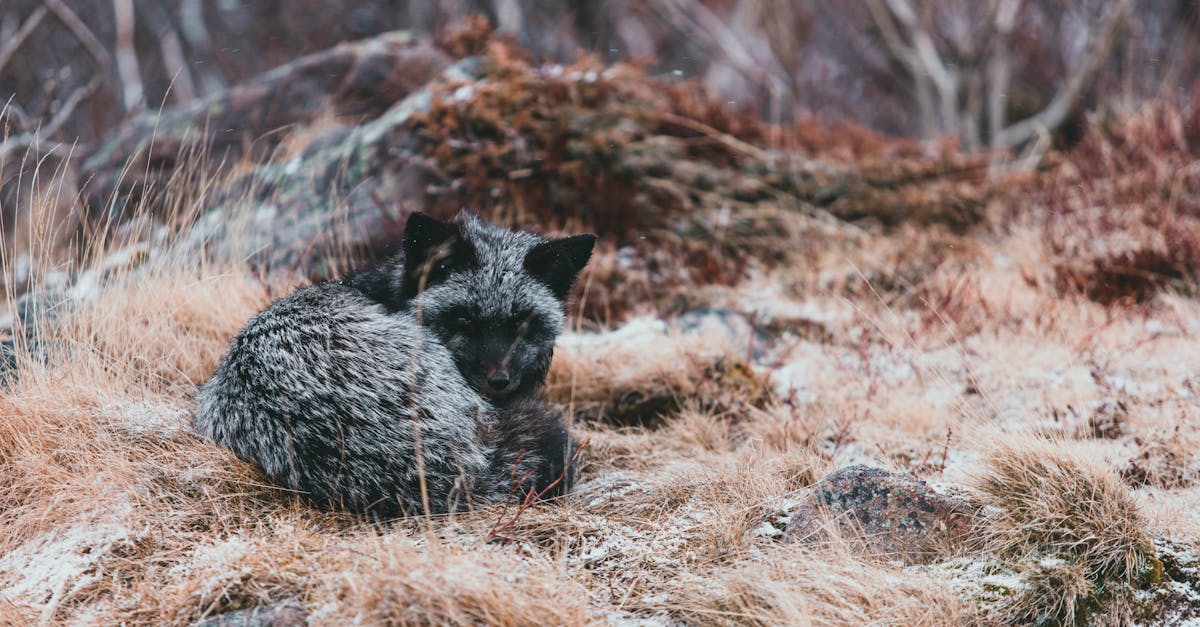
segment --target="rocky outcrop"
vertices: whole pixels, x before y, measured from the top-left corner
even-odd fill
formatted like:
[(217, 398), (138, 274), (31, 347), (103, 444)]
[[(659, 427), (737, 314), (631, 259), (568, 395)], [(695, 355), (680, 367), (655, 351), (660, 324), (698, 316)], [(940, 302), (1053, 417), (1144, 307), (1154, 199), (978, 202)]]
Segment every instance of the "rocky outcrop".
[(289, 62), (248, 82), (183, 106), (140, 115), (117, 127), (101, 145), (85, 158), (80, 168), (94, 178), (88, 188), (92, 210), (103, 208), (118, 222), (149, 193), (160, 191), (180, 167), (203, 168), (205, 164), (233, 164), (242, 159), (263, 160), (288, 136), (279, 129), (294, 129), (326, 119), (331, 126), (350, 125), (380, 116), (395, 103), (422, 87), (452, 61), (432, 45), (414, 40), (407, 32), (400, 31), (361, 41), (348, 43)]

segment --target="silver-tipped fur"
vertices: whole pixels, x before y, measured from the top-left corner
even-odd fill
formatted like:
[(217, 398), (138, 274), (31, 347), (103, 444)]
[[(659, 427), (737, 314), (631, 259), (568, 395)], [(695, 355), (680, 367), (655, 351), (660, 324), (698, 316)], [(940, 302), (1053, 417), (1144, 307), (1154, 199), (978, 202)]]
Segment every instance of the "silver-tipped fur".
[(499, 500), (533, 490), (555, 495), (570, 489), (573, 446), (559, 411), (536, 398), (550, 364), (554, 342), (563, 325), (563, 300), (591, 253), (595, 236), (585, 235), (551, 240), (494, 226), (466, 213), (448, 224), (416, 213), (408, 220), (401, 254), (383, 264), (352, 275), (343, 282), (318, 284), (281, 298), (251, 320), (234, 341), (213, 377), (199, 388), (194, 424), (198, 432), (262, 467), (274, 481), (331, 507), (386, 516), (453, 511), (471, 502)]

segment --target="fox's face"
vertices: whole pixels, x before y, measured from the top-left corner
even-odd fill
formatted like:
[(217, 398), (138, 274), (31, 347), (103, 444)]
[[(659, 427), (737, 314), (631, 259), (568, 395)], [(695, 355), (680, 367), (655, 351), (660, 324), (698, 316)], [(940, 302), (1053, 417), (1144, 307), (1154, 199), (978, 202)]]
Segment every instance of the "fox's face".
[(420, 214), (413, 214), (405, 229), (405, 299), (424, 327), (434, 333), (449, 349), (462, 376), (483, 395), (499, 405), (527, 396), (543, 383), (550, 364), (554, 343), (564, 323), (563, 304), (578, 274), (588, 262), (596, 238), (592, 235), (581, 235), (548, 241), (528, 233), (510, 232), (467, 217), (448, 224)]
[(496, 402), (524, 396), (538, 387), (544, 380), (551, 360), (554, 343), (562, 324), (562, 314), (557, 310), (549, 312), (525, 308), (507, 311), (484, 311), (468, 303), (461, 303), (438, 312), (422, 324), (435, 332), (450, 351), (459, 370), (471, 385)]

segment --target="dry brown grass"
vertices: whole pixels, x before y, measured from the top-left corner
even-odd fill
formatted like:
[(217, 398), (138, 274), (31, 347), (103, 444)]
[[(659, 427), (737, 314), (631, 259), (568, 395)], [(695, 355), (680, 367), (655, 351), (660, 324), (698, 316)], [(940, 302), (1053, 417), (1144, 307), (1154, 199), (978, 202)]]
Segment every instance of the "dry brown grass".
[(1025, 434), (999, 438), (977, 485), (996, 509), (987, 517), (986, 534), (993, 551), (1013, 563), (1024, 573), (1024, 588), (999, 606), (998, 615), (1013, 623), (1050, 623), (1066, 625), (1101, 622), (1121, 624), (1130, 621), (1131, 590), (1151, 588), (1163, 578), (1163, 565), (1156, 555), (1148, 524), (1131, 492), (1111, 468), (1100, 461), (1072, 452), (1069, 444)]
[[(727, 313), (719, 318), (632, 322), (609, 332), (564, 336), (549, 379), (549, 397), (575, 411), (578, 437), (589, 442), (574, 494), (524, 511), (498, 505), (452, 516), (378, 523), (310, 508), (228, 453), (194, 437), (187, 427), (194, 388), (214, 369), (230, 338), (254, 312), (298, 283), (289, 275), (259, 277), (238, 261), (200, 262), (156, 247), (101, 275), (61, 310), (36, 356), (24, 355), (0, 405), (0, 623), (184, 624), (226, 611), (264, 604), (297, 604), (323, 624), (569, 624), (682, 621), (690, 624), (952, 625), (1052, 618), (1060, 622), (1128, 617), (1134, 588), (1167, 590), (1156, 582), (1154, 539), (1197, 545), (1194, 473), (1172, 474), (1200, 459), (1197, 437), (1200, 305), (1188, 291), (1153, 291), (1142, 304), (1109, 306), (1058, 284), (1054, 265), (1064, 257), (1044, 223), (1016, 215), (997, 228), (963, 234), (927, 228), (853, 228), (837, 243), (814, 243), (793, 268), (755, 269), (742, 286), (708, 288), (694, 300)], [(783, 547), (777, 538), (805, 489), (830, 470), (864, 462), (952, 485), (976, 482), (994, 506), (984, 524), (990, 544), (937, 564), (910, 568), (864, 553), (857, 543), (836, 539), (816, 548)]]
[(999, 554), (1019, 557), (1038, 554), (1072, 560), (1092, 582), (1110, 579), (1129, 581), (1145, 574), (1154, 560), (1151, 539), (1131, 493), (1116, 474), (1070, 454), (1062, 444), (1025, 435), (1019, 441), (997, 443), (987, 462), (987, 473), (980, 480), (979, 487), (999, 510), (988, 518), (994, 548)]
[(945, 592), (934, 578), (905, 572), (834, 548), (809, 552), (793, 549), (776, 549), (760, 557), (757, 563), (745, 564), (716, 573), (710, 587), (683, 596), (681, 617), (687, 622), (765, 625), (957, 625), (970, 623), (970, 612), (959, 600)]
[(773, 393), (767, 380), (750, 367), (746, 353), (753, 331), (744, 320), (741, 328), (728, 328), (716, 320), (701, 321), (702, 328), (685, 333), (668, 327), (659, 319), (643, 317), (600, 341), (587, 339), (563, 346), (556, 351), (555, 364), (547, 381), (547, 393), (551, 399), (572, 407), (577, 418), (617, 425), (655, 425), (664, 417), (677, 414), (686, 407), (699, 412), (733, 419), (749, 411), (760, 410), (773, 401)]

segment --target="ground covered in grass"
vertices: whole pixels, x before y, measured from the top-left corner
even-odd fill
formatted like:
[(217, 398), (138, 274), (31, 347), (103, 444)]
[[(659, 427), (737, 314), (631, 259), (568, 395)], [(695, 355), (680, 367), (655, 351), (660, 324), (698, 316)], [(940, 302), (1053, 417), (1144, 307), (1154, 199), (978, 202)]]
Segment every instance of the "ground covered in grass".
[[(538, 67), (502, 42), (464, 36), (455, 52), (485, 69), (432, 82), (416, 117), (390, 110), (372, 122), (329, 120), (298, 128), (280, 166), (243, 162), (223, 198), (202, 164), (182, 176), (164, 170), (130, 202), (143, 208), (103, 221), (110, 242), (72, 272), (41, 271), (41, 297), (11, 299), (14, 358), (0, 402), (0, 623), (188, 624), (247, 608), (295, 606), (314, 624), (1178, 624), (1200, 618), (1200, 317), (1195, 267), (1200, 257), (1200, 133), (1195, 113), (1159, 105), (1093, 120), (1077, 147), (1043, 154), (1034, 167), (887, 140), (857, 129), (771, 128), (736, 116), (680, 85), (664, 87), (629, 67)], [(436, 212), (468, 201), (493, 220), (550, 231), (597, 230), (602, 243), (575, 296), (573, 329), (560, 339), (546, 394), (571, 411), (578, 439), (587, 443), (573, 494), (527, 508), (497, 505), (451, 516), (375, 521), (315, 510), (266, 482), (258, 470), (190, 433), (191, 395), (215, 367), (233, 334), (273, 298), (330, 270), (327, 262), (263, 263), (261, 234), (279, 235), (270, 202), (329, 194), (403, 213), (400, 187), (317, 186), (295, 193), (288, 176), (309, 176), (332, 136), (373, 148), (365, 156), (345, 156), (344, 178), (396, 145), (439, 177), (426, 202)], [(916, 559), (832, 524), (818, 542), (783, 542), (786, 525), (822, 476), (855, 463), (921, 479), (976, 511), (967, 531)], [(369, 259), (377, 243), (359, 241), (339, 261)], [(242, 214), (241, 241), (211, 223)], [(363, 177), (386, 181), (396, 171), (371, 167)], [(24, 202), (58, 198), (39, 186)]]

